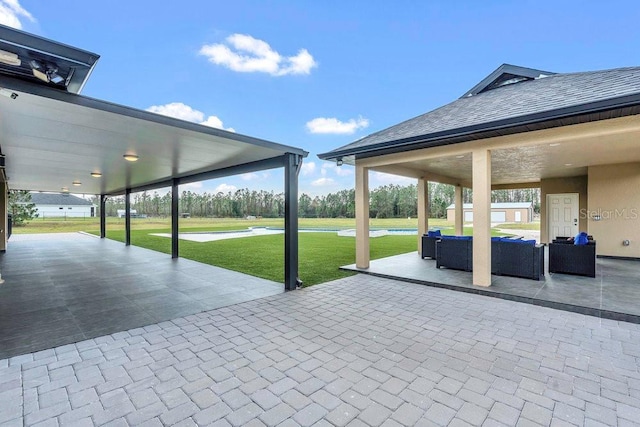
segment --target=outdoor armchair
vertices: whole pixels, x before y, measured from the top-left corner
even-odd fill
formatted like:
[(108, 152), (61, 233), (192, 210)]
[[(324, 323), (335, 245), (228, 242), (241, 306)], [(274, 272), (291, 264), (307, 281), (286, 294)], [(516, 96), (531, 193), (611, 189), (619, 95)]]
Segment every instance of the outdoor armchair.
[(587, 245), (576, 245), (571, 241), (564, 239), (555, 239), (549, 246), (549, 273), (561, 273), (595, 277), (596, 265), (596, 242), (590, 239)]

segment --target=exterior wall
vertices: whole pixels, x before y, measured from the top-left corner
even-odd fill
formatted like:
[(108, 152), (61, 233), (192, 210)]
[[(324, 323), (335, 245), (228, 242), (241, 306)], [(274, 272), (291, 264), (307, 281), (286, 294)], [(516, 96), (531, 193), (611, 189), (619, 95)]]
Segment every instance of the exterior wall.
[[(62, 205), (64, 206), (54, 205), (35, 205), (40, 218), (59, 217), (91, 217), (91, 210), (92, 206), (88, 205), (76, 206)], [(95, 215), (95, 208), (94, 210), (94, 217)]]
[[(546, 198), (548, 194), (575, 193), (579, 193), (579, 213), (587, 209), (588, 201), (587, 185), (588, 181), (587, 176), (579, 176), (577, 177), (554, 178), (546, 179), (542, 179), (540, 185), (541, 192), (540, 219), (540, 239), (541, 243), (548, 243), (547, 210)], [(581, 215), (579, 217), (579, 230), (590, 232), (588, 222), (586, 218)]]
[[(506, 222), (515, 222), (515, 216), (517, 211), (521, 212), (521, 223), (527, 223), (532, 221), (532, 215), (531, 217), (532, 210), (528, 209), (502, 208), (494, 208), (491, 212), (505, 212), (506, 218)], [(455, 218), (455, 209), (447, 209), (447, 222), (454, 222)], [(474, 209), (463, 209), (463, 216), (465, 212), (472, 212)]]
[[(588, 192), (589, 196), (588, 211), (581, 211), (581, 216), (589, 217), (589, 233), (593, 235), (597, 243), (596, 247), (598, 255), (640, 258), (640, 194), (638, 190), (640, 186), (640, 163), (621, 164), (588, 167)], [(623, 240), (629, 240), (629, 246), (623, 246)], [(601, 220), (593, 220), (596, 215), (600, 215)]]

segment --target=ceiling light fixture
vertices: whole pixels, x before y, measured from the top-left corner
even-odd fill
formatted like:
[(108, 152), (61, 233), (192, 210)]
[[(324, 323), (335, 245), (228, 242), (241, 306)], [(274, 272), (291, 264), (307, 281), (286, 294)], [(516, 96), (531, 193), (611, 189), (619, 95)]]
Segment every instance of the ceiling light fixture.
[(336, 160), (336, 165), (338, 166), (342, 166), (343, 164), (343, 159), (342, 157), (338, 157)]
[(33, 75), (37, 78), (47, 83), (53, 83), (58, 85), (65, 82), (64, 78), (58, 74), (58, 69), (55, 65), (47, 64), (37, 60), (31, 60), (29, 63), (32, 69)]
[(15, 66), (19, 66), (21, 65), (21, 61), (18, 56), (17, 54), (3, 50), (0, 50), (0, 62), (9, 65)]
[(91, 174), (90, 175), (95, 178), (98, 178), (102, 176), (103, 175), (99, 172), (91, 172)]
[(139, 158), (139, 156), (135, 154), (127, 154), (123, 155), (123, 157), (124, 159), (130, 162), (134, 162), (138, 160)]
[(564, 166), (568, 166), (566, 167), (571, 166), (572, 166), (572, 163), (565, 163)]
[(75, 186), (80, 186), (83, 184), (80, 181), (76, 180), (72, 182), (72, 185)]
[(463, 155), (457, 155), (456, 158), (460, 159), (466, 157)]
[(555, 147), (560, 145), (560, 143), (552, 143), (548, 145), (551, 147)]
[(63, 192), (69, 192), (69, 191), (68, 187), (62, 187), (61, 190)]

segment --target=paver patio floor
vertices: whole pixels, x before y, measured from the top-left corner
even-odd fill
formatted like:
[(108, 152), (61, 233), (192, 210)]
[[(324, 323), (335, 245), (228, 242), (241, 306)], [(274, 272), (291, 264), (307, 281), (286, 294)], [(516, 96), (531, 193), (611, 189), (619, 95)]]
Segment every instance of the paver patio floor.
[(0, 424), (5, 425), (269, 425), (404, 426), (439, 425), (633, 425), (640, 421), (640, 325), (603, 319), (531, 305), (364, 275), (359, 275), (305, 289), (268, 297), (0, 361)]

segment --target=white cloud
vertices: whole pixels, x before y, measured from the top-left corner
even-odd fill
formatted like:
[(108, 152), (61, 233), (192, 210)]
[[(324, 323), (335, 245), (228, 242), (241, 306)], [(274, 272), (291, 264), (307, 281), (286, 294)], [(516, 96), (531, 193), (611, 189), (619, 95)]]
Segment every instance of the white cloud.
[(184, 184), (181, 185), (181, 190), (195, 190), (202, 189), (203, 185), (204, 184), (200, 181), (201, 182), (196, 182)]
[(205, 121), (201, 122), (201, 124), (215, 128), (226, 130), (231, 132), (235, 132), (235, 129), (231, 128), (224, 128), (223, 123), (217, 116), (209, 116)]
[(202, 46), (199, 53), (207, 57), (209, 61), (217, 65), (221, 65), (238, 72), (263, 72), (275, 76), (281, 76), (291, 74), (310, 74), (312, 68), (318, 66), (313, 57), (306, 49), (300, 49), (297, 55), (284, 57), (274, 50), (264, 41), (245, 34), (233, 34), (226, 38), (226, 44), (214, 44)]
[(351, 119), (346, 122), (342, 122), (336, 118), (326, 118), (318, 117), (320, 118), (315, 118), (306, 123), (307, 130), (312, 133), (317, 134), (354, 134), (358, 129), (363, 129), (369, 126), (369, 120), (359, 116), (357, 119)]
[(417, 178), (410, 178), (397, 175), (390, 174), (379, 172), (373, 172), (372, 177), (372, 181), (373, 181), (379, 185), (384, 185), (393, 184), (400, 185), (404, 186), (413, 184), (417, 184)]
[(323, 163), (321, 172), (322, 176), (326, 176), (327, 172), (326, 171), (330, 170), (334, 172), (338, 176), (342, 177), (349, 176), (353, 175), (353, 168), (346, 166), (338, 166), (333, 163)]
[(0, 0), (0, 24), (18, 29), (22, 29), (22, 23), (20, 18), (25, 18), (31, 22), (35, 22), (35, 18), (25, 9), (20, 5), (18, 0)]
[(217, 116), (208, 116), (205, 121), (205, 115), (203, 112), (194, 109), (188, 105), (180, 102), (175, 102), (167, 104), (148, 107), (147, 111), (171, 117), (204, 125), (233, 132), (236, 131), (232, 128), (224, 128), (223, 123)]
[(223, 183), (219, 185), (215, 188), (214, 193), (218, 193), (221, 192), (227, 194), (225, 193), (231, 192), (233, 193), (238, 190), (236, 186)]
[(316, 168), (316, 164), (313, 162), (304, 162), (302, 165), (301, 172), (302, 176), (306, 176), (313, 175), (313, 172), (314, 174)]
[(260, 178), (260, 176), (258, 174), (254, 173), (246, 173), (240, 175), (241, 178), (246, 181), (250, 181), (255, 180)]
[(311, 182), (311, 185), (315, 187), (323, 187), (330, 186), (335, 184), (335, 179), (323, 177), (318, 179)]

